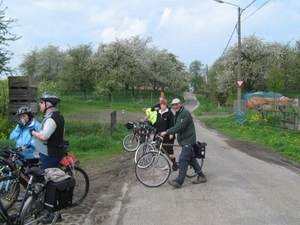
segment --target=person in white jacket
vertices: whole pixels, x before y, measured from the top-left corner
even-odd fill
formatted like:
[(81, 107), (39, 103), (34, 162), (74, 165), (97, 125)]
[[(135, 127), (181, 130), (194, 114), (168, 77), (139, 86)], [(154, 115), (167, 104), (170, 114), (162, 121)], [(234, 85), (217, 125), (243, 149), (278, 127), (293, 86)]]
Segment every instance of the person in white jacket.
[(25, 106), (18, 108), (16, 115), (19, 117), (19, 121), (17, 125), (12, 131), (10, 134), (10, 140), (15, 141), (16, 143), (16, 147), (21, 147), (22, 151), (19, 153), (21, 154), (27, 159), (35, 158), (39, 158), (39, 153), (35, 150), (35, 146), (34, 141), (30, 133), (30, 130), (38, 130), (40, 124), (34, 117), (31, 109)]

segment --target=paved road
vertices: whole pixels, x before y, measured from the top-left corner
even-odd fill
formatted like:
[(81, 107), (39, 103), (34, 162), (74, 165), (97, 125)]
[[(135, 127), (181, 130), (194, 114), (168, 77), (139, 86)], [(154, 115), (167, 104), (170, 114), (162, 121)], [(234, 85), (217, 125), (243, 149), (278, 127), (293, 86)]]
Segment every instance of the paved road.
[[(207, 183), (195, 185), (191, 183), (193, 179), (186, 179), (182, 188), (176, 189), (166, 183), (158, 188), (147, 188), (134, 179), (126, 183), (122, 188), (123, 196), (116, 201), (115, 209), (110, 212), (111, 217), (102, 224), (109, 225), (125, 225), (182, 224), (196, 225), (203, 224), (209, 225), (224, 224), (262, 225), (269, 224), (275, 225), (292, 224), (300, 224), (300, 173), (298, 169), (291, 170), (285, 167), (269, 163), (250, 156), (229, 145), (229, 140), (215, 131), (207, 128), (202, 124), (196, 121), (197, 138), (208, 143), (204, 172), (208, 179)], [(192, 111), (195, 106), (193, 96), (186, 94), (186, 107)], [(173, 172), (171, 176), (175, 177), (177, 172)]]

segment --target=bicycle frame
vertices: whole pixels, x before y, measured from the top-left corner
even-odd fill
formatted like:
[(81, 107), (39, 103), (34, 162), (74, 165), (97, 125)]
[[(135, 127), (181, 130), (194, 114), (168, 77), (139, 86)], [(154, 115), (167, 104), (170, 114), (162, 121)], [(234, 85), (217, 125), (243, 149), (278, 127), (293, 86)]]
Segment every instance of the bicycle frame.
[[(135, 173), (138, 180), (144, 185), (148, 187), (158, 187), (164, 184), (168, 180), (172, 170), (174, 171), (178, 169), (179, 165), (174, 158), (169, 155), (163, 146), (180, 146), (175, 144), (164, 144), (163, 142), (164, 138), (159, 135), (156, 138), (156, 150), (147, 152), (138, 159), (135, 168)], [(197, 176), (200, 171), (195, 171), (194, 166), (190, 165), (187, 170), (186, 177), (191, 178)], [(204, 159), (202, 158), (200, 162), (200, 169), (202, 169)], [(172, 162), (172, 168), (170, 163), (170, 162)]]
[(0, 198), (0, 215), (3, 220), (4, 221), (0, 221), (0, 222), (4, 222), (8, 225), (13, 225), (13, 221), (12, 223), (11, 219), (8, 214), (6, 210), (5, 210), (1, 200)]
[[(29, 178), (25, 192), (24, 197), (21, 203), (18, 213), (10, 217), (4, 207), (1, 200), (0, 201), (0, 212), (1, 216), (6, 223), (10, 225), (23, 223), (22, 222), (22, 217), (23, 209), (26, 203), (29, 199), (31, 197), (35, 199), (40, 199), (39, 195), (42, 191), (44, 196), (44, 190), (45, 192), (44, 175), (45, 171), (43, 169), (36, 167), (35, 167), (28, 170), (28, 174)], [(33, 224), (39, 221), (47, 216), (47, 212), (40, 214), (42, 215), (38, 217), (26, 224)], [(18, 179), (18, 178), (14, 174), (12, 175), (13, 179)], [(55, 224), (57, 218), (53, 219), (52, 224)], [(43, 204), (43, 202), (40, 203)], [(40, 206), (43, 207), (43, 205)]]

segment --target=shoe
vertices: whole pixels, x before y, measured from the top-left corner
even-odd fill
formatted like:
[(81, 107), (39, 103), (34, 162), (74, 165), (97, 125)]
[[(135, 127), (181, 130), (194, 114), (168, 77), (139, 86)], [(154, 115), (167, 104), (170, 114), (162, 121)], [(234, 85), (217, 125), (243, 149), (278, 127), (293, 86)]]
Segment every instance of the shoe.
[[(46, 217), (41, 220), (42, 224), (51, 224), (54, 218), (55, 214), (53, 213), (51, 214), (50, 214)], [(63, 219), (62, 218), (61, 214), (59, 214), (57, 219), (56, 222), (62, 222)]]
[(181, 188), (182, 185), (177, 182), (174, 180), (172, 181), (168, 181), (168, 183), (172, 186), (177, 188)]
[(24, 195), (19, 195), (17, 199), (17, 202), (22, 202), (24, 198)]
[(193, 184), (198, 184), (206, 182), (207, 180), (205, 176), (198, 176), (196, 181), (193, 181)]

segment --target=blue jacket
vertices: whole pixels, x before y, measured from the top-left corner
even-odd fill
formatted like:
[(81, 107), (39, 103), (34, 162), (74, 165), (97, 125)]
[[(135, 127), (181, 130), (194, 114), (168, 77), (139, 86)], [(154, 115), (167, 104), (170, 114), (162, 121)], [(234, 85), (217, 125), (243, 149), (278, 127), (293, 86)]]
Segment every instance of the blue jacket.
[(30, 122), (23, 127), (21, 127), (20, 128), (19, 123), (10, 134), (10, 140), (15, 141), (16, 143), (16, 147), (27, 146), (28, 146), (26, 150), (21, 152), (20, 152), (23, 156), (24, 154), (25, 159), (36, 158), (33, 153), (34, 149), (35, 151), (35, 146), (34, 141), (32, 137), (29, 132), (30, 129), (33, 129), (38, 130), (38, 128), (40, 124), (34, 117)]

